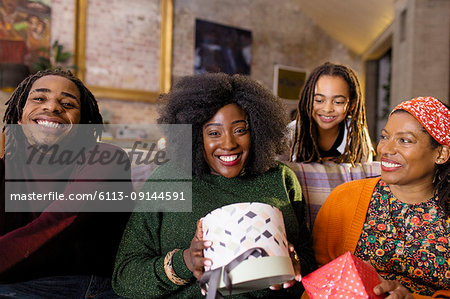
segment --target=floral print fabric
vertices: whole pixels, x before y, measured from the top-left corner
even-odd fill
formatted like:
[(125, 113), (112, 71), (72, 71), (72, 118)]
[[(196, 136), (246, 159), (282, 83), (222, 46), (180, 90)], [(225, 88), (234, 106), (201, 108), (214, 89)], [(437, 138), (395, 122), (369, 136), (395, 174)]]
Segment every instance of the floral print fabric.
[(436, 197), (425, 202), (412, 205), (403, 203), (394, 197), (386, 183), (380, 180), (375, 189), (368, 210), (366, 221), (355, 251), (356, 256), (371, 263), (382, 277), (389, 280), (397, 280), (411, 292), (431, 296), (436, 290), (450, 289), (450, 251), (449, 244), (450, 218), (445, 218), (444, 214), (438, 206)]

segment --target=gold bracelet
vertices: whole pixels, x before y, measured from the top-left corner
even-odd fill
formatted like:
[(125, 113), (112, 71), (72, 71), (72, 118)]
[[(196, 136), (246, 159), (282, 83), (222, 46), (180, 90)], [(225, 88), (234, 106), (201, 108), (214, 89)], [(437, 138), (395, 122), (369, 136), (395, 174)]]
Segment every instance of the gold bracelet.
[(181, 286), (184, 285), (188, 284), (190, 281), (182, 278), (177, 275), (174, 270), (172, 264), (172, 260), (174, 253), (178, 251), (181, 249), (174, 249), (166, 254), (164, 261), (164, 269), (166, 274), (170, 281), (177, 285)]

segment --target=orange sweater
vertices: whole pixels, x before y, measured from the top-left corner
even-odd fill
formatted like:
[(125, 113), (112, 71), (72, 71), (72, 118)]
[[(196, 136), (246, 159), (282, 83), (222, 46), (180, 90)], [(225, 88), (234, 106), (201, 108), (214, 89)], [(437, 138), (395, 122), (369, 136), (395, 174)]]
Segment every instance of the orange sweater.
[[(348, 251), (354, 253), (364, 225), (368, 208), (374, 189), (380, 178), (372, 178), (370, 179), (356, 180), (340, 185), (333, 190), (321, 208), (314, 223), (313, 232), (314, 248), (317, 261), (320, 265), (324, 265)], [(433, 298), (450, 298), (450, 290), (442, 290), (434, 293)], [(430, 297), (413, 294), (415, 298), (432, 298)]]

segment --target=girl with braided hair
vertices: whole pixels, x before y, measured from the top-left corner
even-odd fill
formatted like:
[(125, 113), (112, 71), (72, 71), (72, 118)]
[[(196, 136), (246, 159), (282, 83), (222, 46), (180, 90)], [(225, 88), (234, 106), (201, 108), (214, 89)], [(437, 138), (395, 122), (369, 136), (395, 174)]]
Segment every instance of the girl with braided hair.
[(361, 94), (359, 82), (355, 73), (349, 68), (345, 66), (326, 62), (315, 69), (309, 76), (301, 93), (296, 118), (290, 125), (294, 127), (294, 131), (290, 154), (291, 161), (302, 162), (319, 162), (330, 160), (340, 163), (349, 163), (372, 162), (373, 149), (367, 129), (364, 99)]

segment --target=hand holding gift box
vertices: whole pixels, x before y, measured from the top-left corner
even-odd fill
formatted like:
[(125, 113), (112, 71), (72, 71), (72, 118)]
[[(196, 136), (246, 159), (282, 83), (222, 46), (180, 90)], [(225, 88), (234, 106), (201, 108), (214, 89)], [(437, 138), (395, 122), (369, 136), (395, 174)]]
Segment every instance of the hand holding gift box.
[(307, 293), (311, 299), (318, 298), (368, 298), (372, 299), (379, 298), (384, 298), (385, 296), (375, 295), (373, 291), (374, 287), (381, 283), (376, 271), (372, 266), (356, 257), (349, 252), (345, 253), (302, 279), (303, 284)]
[(267, 204), (253, 202), (228, 205), (213, 211), (203, 218), (203, 240), (212, 241), (212, 245), (204, 250), (204, 257), (212, 260), (212, 267), (205, 267), (205, 272), (200, 282), (204, 286), (208, 285), (208, 296), (214, 297), (217, 290), (225, 294), (230, 292), (234, 294), (266, 288), (274, 284), (279, 284), (294, 278), (295, 274), (289, 251), (289, 244), (287, 240), (282, 214), (280, 210)]

